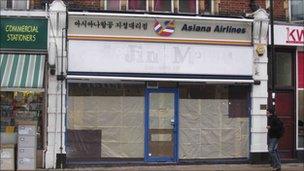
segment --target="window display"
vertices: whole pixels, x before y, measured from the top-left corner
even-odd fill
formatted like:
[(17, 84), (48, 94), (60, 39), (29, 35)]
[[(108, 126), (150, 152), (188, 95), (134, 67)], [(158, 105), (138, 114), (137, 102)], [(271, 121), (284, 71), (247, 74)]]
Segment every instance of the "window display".
[(0, 117), (1, 125), (0, 123), (1, 133), (1, 144), (16, 144), (16, 137), (17, 127), (19, 122), (33, 121), (37, 122), (37, 142), (38, 148), (42, 148), (43, 144), (42, 131), (42, 126), (43, 104), (43, 93), (36, 93), (28, 91), (22, 92), (1, 92), (0, 113)]

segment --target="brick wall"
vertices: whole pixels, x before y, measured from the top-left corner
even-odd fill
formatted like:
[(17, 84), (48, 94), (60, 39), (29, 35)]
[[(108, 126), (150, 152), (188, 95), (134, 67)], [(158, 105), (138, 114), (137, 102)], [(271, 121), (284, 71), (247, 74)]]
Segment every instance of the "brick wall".
[(278, 20), (282, 21), (287, 19), (289, 17), (287, 16), (286, 15), (286, 11), (284, 7), (284, 1), (286, 0), (274, 0), (274, 8), (273, 6), (274, 11), (273, 9), (274, 15), (274, 20)]
[[(249, 13), (253, 12), (250, 7), (251, 1), (252, 0), (221, 0), (219, 4), (219, 14), (222, 15), (229, 15), (240, 16), (246, 14), (244, 13)], [(261, 7), (265, 9), (266, 5), (266, 0), (256, 0), (256, 3)]]
[[(218, 11), (216, 10), (215, 10), (218, 14), (228, 16), (230, 15), (235, 16), (241, 16), (245, 14), (246, 13), (251, 13), (252, 11), (250, 7), (251, 0), (216, 0), (220, 2), (218, 4), (216, 3)], [(104, 9), (103, 8), (103, 6), (104, 0), (63, 0), (67, 6), (69, 10), (92, 10), (96, 11)], [(286, 8), (287, 8), (286, 3), (289, 0), (274, 0), (274, 16), (275, 20), (285, 20), (289, 17), (286, 16), (287, 13)], [(54, 0), (30, 0), (31, 2), (31, 8), (40, 8), (38, 9), (44, 8), (42, 2), (51, 2)], [(256, 3), (261, 7), (265, 9), (266, 7), (266, 0), (255, 0)], [(203, 0), (199, 0), (200, 10), (204, 10), (207, 4)], [(122, 9), (125, 10), (126, 0), (121, 0), (123, 1), (122, 5)], [(150, 6), (152, 1), (152, 0), (148, 0), (151, 1)], [(203, 13), (203, 11), (200, 12)]]
[(101, 8), (101, 3), (103, 3), (103, 0), (64, 0), (64, 1), (67, 6), (69, 10), (80, 10), (84, 9), (89, 10), (100, 10)]

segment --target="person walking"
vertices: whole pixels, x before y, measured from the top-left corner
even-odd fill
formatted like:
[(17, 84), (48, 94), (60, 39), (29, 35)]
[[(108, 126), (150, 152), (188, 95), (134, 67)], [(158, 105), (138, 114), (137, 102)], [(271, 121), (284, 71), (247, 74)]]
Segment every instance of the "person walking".
[(267, 109), (267, 113), (268, 121), (267, 119), (268, 138), (268, 149), (271, 161), (271, 165), (273, 169), (273, 170), (280, 171), (281, 169), (281, 160), (278, 152), (278, 148), (279, 140), (282, 136), (284, 131), (283, 123), (280, 120), (275, 114), (274, 108), (272, 107), (271, 107)]

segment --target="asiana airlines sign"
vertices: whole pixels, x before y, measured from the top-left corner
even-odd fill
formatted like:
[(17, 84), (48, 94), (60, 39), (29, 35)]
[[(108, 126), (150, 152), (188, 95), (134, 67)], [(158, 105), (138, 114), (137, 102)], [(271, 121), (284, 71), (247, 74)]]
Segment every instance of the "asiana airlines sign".
[(122, 15), (115, 15), (111, 16), (107, 15), (89, 16), (69, 13), (69, 20), (68, 38), (71, 40), (79, 39), (80, 40), (114, 40), (133, 41), (156, 42), (166, 42), (189, 43), (198, 43), (230, 44), (251, 45), (252, 23), (250, 20), (243, 20), (241, 19), (233, 20), (205, 18), (199, 17), (181, 17), (167, 18), (154, 16), (136, 15), (132, 16)]

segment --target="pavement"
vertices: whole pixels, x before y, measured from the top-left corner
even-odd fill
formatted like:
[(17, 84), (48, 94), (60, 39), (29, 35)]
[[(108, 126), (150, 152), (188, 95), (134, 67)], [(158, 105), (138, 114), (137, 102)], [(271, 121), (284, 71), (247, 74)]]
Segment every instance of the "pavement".
[[(189, 171), (193, 170), (204, 171), (254, 171), (270, 171), (273, 169), (267, 164), (215, 164), (204, 164), (200, 165), (172, 165), (138, 166), (127, 166), (95, 167), (80, 167), (76, 168), (58, 169), (50, 169), (52, 170), (61, 171), (59, 170), (66, 171), (111, 171), (109, 170), (118, 171)], [(282, 171), (304, 171), (304, 164), (302, 163), (285, 163), (287, 164), (282, 164)]]

